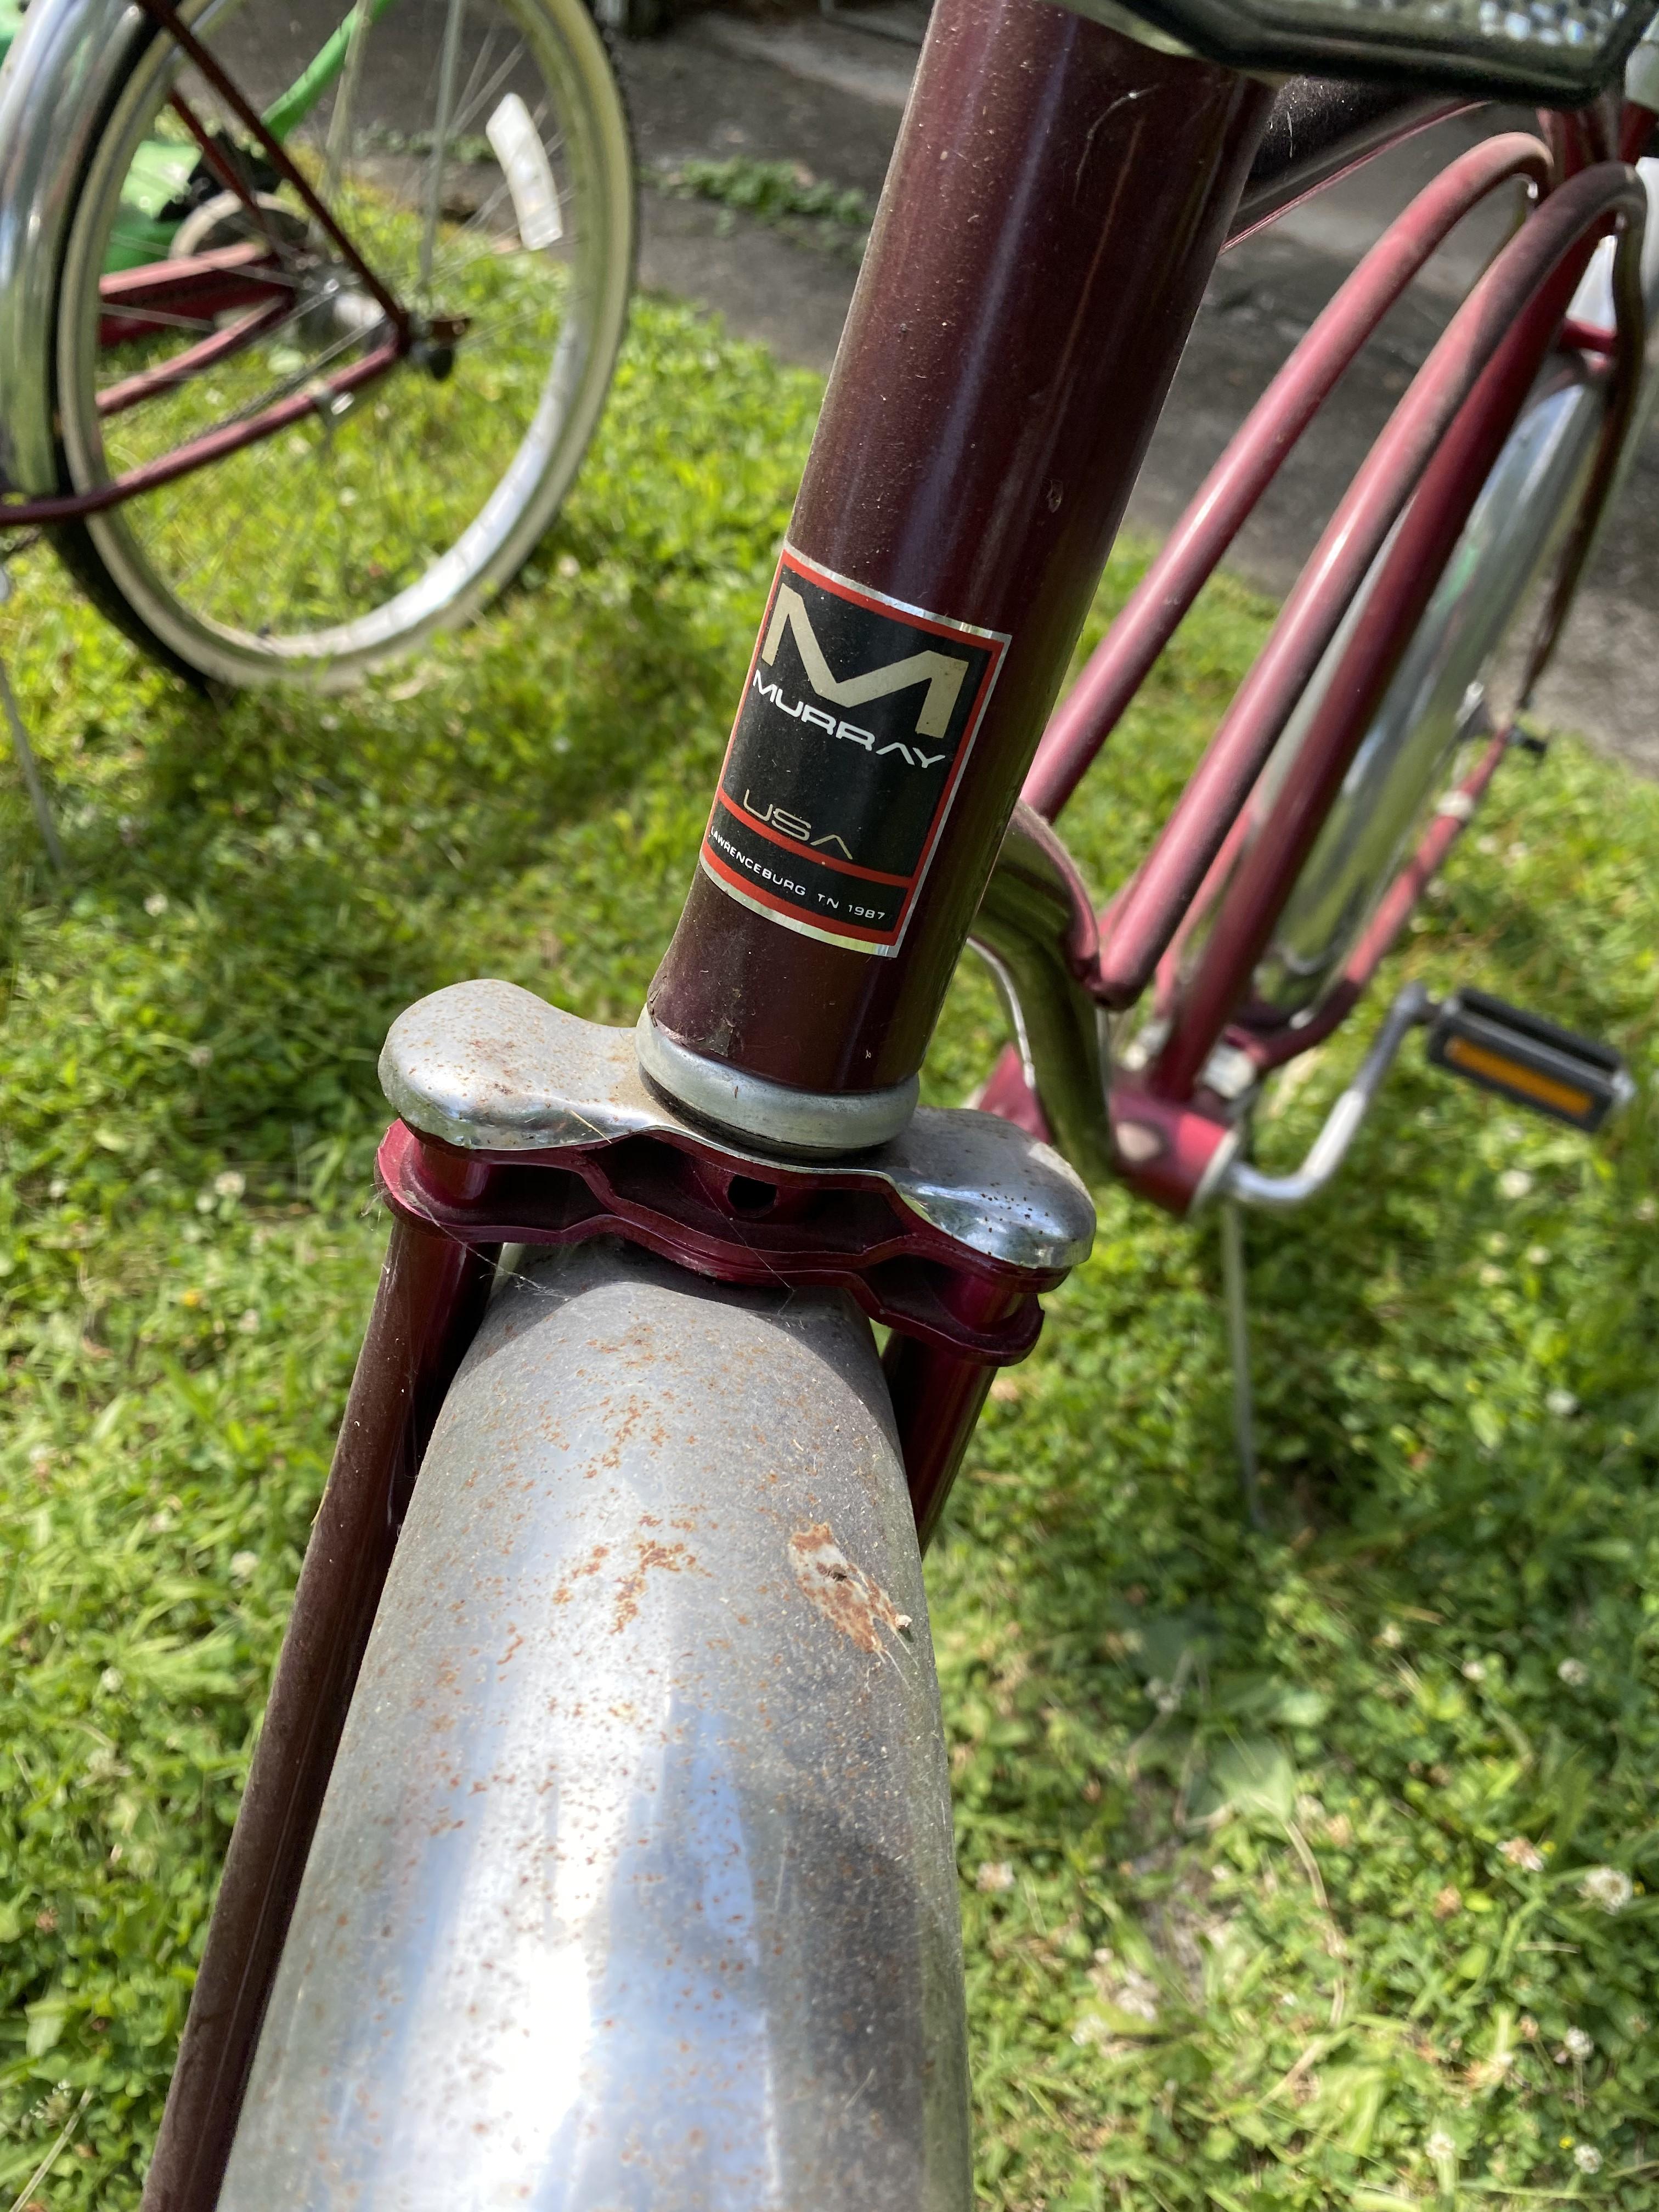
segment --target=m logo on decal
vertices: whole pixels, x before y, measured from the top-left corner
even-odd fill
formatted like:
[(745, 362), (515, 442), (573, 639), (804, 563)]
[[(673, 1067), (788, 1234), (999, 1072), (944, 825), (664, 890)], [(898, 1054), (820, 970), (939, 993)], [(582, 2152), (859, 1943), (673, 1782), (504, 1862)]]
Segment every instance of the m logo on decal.
[(792, 636), (809, 685), (820, 696), (844, 708), (859, 708), (925, 681), (927, 687), (915, 724), (915, 735), (935, 739), (945, 736), (969, 663), (966, 659), (929, 650), (914, 653), (885, 666), (842, 680), (833, 675), (813, 629), (804, 599), (798, 591), (781, 583), (760, 656), (769, 667), (774, 665), (786, 629)]

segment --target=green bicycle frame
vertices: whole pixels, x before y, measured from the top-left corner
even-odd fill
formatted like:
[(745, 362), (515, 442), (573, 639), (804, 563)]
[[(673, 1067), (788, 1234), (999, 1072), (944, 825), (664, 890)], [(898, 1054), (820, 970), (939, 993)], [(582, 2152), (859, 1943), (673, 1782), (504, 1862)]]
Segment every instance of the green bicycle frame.
[[(156, 139), (145, 142), (137, 151), (122, 191), (120, 212), (112, 234), (105, 269), (111, 273), (167, 259), (178, 227), (161, 214), (185, 188), (201, 158), (194, 143)], [(354, 6), (293, 83), (264, 112), (264, 121), (276, 137), (284, 140), (311, 113), (343, 70), (358, 11)], [(0, 0), (0, 67), (23, 27), (24, 9), (21, 0)], [(370, 22), (378, 21), (396, 0), (368, 0)]]

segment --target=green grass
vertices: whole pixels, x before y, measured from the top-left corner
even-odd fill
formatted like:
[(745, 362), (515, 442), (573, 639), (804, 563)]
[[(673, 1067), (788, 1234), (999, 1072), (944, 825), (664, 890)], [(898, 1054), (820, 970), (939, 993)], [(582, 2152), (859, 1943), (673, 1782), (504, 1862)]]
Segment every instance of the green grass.
[(736, 156), (717, 161), (696, 158), (641, 172), (644, 180), (669, 195), (712, 201), (722, 210), (716, 228), (728, 233), (739, 212), (779, 228), (796, 244), (808, 245), (857, 264), (860, 262), (874, 215), (874, 204), (862, 191), (817, 179), (802, 163)]
[[(538, 406), (565, 322), (569, 268), (544, 254), (500, 251), (504, 240), (483, 228), (448, 222), (438, 234), (434, 298), (468, 326), (452, 374), (439, 378), (404, 370), (345, 396), (337, 417), (313, 408), (279, 434), (226, 457), (204, 480), (187, 474), (123, 509), (131, 551), (194, 617), (256, 635), (305, 635), (360, 619), (417, 582), (481, 512), (521, 443)], [(113, 475), (137, 471), (186, 442), (291, 398), (325, 372), (337, 374), (356, 358), (338, 329), (294, 318), (169, 390), (105, 417), (100, 434), (105, 462)], [(397, 198), (349, 175), (336, 203), (376, 267), (413, 295), (423, 224)], [(101, 349), (96, 364), (99, 394), (175, 361), (195, 331), (157, 333)], [(141, 244), (112, 258), (125, 266), (151, 251)]]
[[(1250, 1225), (1270, 1538), (1244, 1530), (1235, 1495), (1213, 1237), (1104, 1192), (1096, 1255), (1055, 1298), (1037, 1355), (1000, 1388), (928, 1568), (956, 1776), (984, 2202), (1002, 2208), (1327, 2209), (1587, 2203), (1645, 2212), (1659, 2199), (1659, 1854), (1651, 1778), (1659, 1761), (1654, 1124), (1659, 797), (1571, 744), (1508, 772), (1395, 969), (1481, 983), (1611, 1036), (1632, 1055), (1644, 1101), (1598, 1145), (1516, 1117), (1407, 1057), (1336, 1192), (1298, 1218)], [(254, 1727), (374, 1279), (385, 1229), (369, 1199), (379, 1040), (414, 995), (473, 972), (511, 976), (595, 1018), (630, 1019), (675, 915), (816, 404), (817, 386), (670, 307), (641, 307), (611, 412), (580, 487), (520, 592), (428, 659), (343, 702), (268, 696), (216, 713), (142, 665), (32, 557), (1, 635), (56, 787), (76, 872), (61, 895), (45, 879), (15, 778), (0, 775), (0, 884), (8, 994), (0, 1048), (0, 1267), (7, 1405), (0, 1446), (0, 2207), (21, 2190), (68, 2120), (76, 2132), (33, 2200), (54, 2211), (134, 2206)], [(1225, 582), (1210, 593), (1077, 810), (1076, 845), (1103, 892), (1141, 847), (1264, 630), (1267, 610)], [(986, 981), (964, 971), (928, 1067), (931, 1096), (959, 1100), (1002, 1034)], [(1296, 1157), (1364, 1040), (1339, 1040), (1269, 1108), (1263, 1157)], [(1132, 552), (1114, 562), (1100, 617), (1136, 573)]]

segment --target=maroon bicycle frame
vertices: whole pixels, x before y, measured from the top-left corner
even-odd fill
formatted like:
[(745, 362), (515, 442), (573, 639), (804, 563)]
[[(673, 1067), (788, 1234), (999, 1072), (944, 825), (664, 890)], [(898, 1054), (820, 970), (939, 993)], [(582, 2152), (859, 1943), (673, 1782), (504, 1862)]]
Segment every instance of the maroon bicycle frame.
[[(957, 0), (939, 9), (821, 418), (787, 540), (804, 562), (869, 595), (1008, 640), (990, 702), (890, 959), (828, 941), (727, 888), (731, 871), (700, 870), (647, 1002), (657, 1030), (709, 1061), (810, 1093), (863, 1094), (902, 1083), (916, 1070), (1216, 254), (1311, 188), (1304, 174), (1261, 173), (1272, 105), (1255, 85), (1024, 0)], [(1158, 1064), (1153, 1088), (1184, 1098), (1231, 1014), (1358, 740), (1547, 349), (1596, 240), (1640, 219), (1641, 191), (1626, 169), (1604, 161), (1556, 190), (1461, 313), (1362, 471), (1154, 853), (1107, 918), (1095, 988), (1104, 1006), (1132, 1004), (1199, 895), (1293, 705), (1394, 522), (1411, 501), (1413, 520), (1354, 649), (1367, 666), (1331, 708), (1295, 779), (1297, 818), (1263, 843), (1215, 941), (1193, 1015)], [(1503, 181), (1525, 176), (1538, 192), (1601, 146), (1578, 122), (1552, 131), (1557, 150), (1516, 136), (1474, 151), (1384, 241), (1224, 459), (1049, 735), (1024, 795), (1044, 813), (1061, 805), (1263, 487), (1364, 338), (1462, 212)], [(1296, 94), (1326, 118), (1306, 156), (1315, 185), (1457, 106), (1352, 94), (1350, 111), (1316, 87)], [(1607, 460), (1615, 453), (1642, 349), (1626, 253)]]
[[(1075, 642), (1213, 263), (1229, 238), (1453, 105), (1304, 87), (1302, 126), (1273, 148), (1269, 91), (1217, 67), (1161, 52), (1040, 0), (939, 0), (788, 536), (805, 573), (842, 580), (848, 602), (921, 611), (920, 622), (997, 641), (995, 674), (892, 958), (800, 932), (699, 872), (649, 1000), (654, 1022), (681, 1045), (738, 1071), (810, 1093), (876, 1091), (915, 1071)], [(144, 2201), (147, 2212), (210, 2212), (228, 2152), (261, 2019), (404, 1500), (423, 1442), (473, 1328), (491, 1256), (485, 1230), (466, 1246), (399, 1218), (227, 1869)], [(1458, 322), (1327, 548), (1315, 613), (1296, 614), (1268, 677), (1322, 647), (1390, 522), (1420, 482), (1431, 486), (1420, 528), (1432, 554), (1454, 533), (1596, 238), (1636, 215), (1629, 173), (1605, 162), (1561, 188)], [(1090, 957), (1103, 1000), (1109, 963), (1139, 988), (1149, 979), (1247, 798), (1272, 718), (1256, 710), (1222, 750), (1224, 772), (1187, 794), (1180, 868), (1142, 888), (1133, 944), (1121, 935), (1122, 902)], [(1365, 276), (1365, 312), (1350, 298), (1277, 403), (1283, 416), (1235, 466), (1264, 482), (1291, 415), (1306, 416), (1381, 310), (1476, 191), (1506, 175), (1553, 181), (1551, 154), (1514, 140), (1465, 164), (1411, 234)], [(936, 1342), (893, 1371), (921, 1516), (935, 1516), (990, 1374)], [(1113, 680), (1103, 680), (1047, 747), (1036, 772), (1054, 805), (1110, 730)], [(1215, 514), (1172, 544), (1193, 591), (1226, 544)], [(1367, 681), (1386, 672), (1413, 600), (1405, 589), (1384, 594)], [(732, 1218), (730, 1277), (752, 1279), (751, 1225)], [(1413, 889), (1410, 869), (1371, 930), (1396, 928)], [(1349, 736), (1331, 731), (1315, 756), (1328, 780)], [(1115, 650), (1155, 653), (1158, 615)], [(687, 1264), (723, 1273), (718, 1236)], [(1503, 750), (1498, 739), (1469, 788), (1482, 788)], [(1630, 351), (1626, 286), (1619, 345)]]

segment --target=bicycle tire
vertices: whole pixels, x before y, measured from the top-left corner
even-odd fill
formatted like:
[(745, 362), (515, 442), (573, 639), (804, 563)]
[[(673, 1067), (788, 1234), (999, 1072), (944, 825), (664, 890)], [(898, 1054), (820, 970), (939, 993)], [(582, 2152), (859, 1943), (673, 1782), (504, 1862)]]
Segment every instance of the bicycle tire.
[[(89, 598), (148, 653), (201, 684), (237, 688), (279, 679), (337, 690), (471, 617), (516, 574), (556, 514), (597, 426), (625, 331), (636, 250), (636, 186), (629, 120), (603, 34), (581, 0), (465, 0), (455, 77), (470, 70), (436, 164), (429, 149), (440, 134), (391, 131), (382, 116), (402, 77), (344, 133), (336, 201), (351, 204), (379, 264), (417, 264), (422, 234), (458, 167), (478, 210), (470, 216), (445, 197), (430, 234), (432, 311), (456, 295), (489, 301), (459, 340), (447, 380), (403, 362), (368, 388), (338, 424), (318, 416), (154, 491), (54, 532), (58, 553)], [(254, 401), (226, 388), (233, 374), (272, 391), (302, 388), (312, 362), (360, 356), (374, 330), (319, 322), (323, 288), (335, 283), (337, 319), (358, 296), (325, 253), (295, 254), (295, 311), (262, 343), (112, 418), (99, 412), (131, 347), (100, 345), (99, 289), (141, 150), (172, 86), (204, 95), (161, 33), (142, 26), (76, 188), (54, 313), (55, 394), (63, 488), (88, 490)], [(557, 240), (534, 246), (489, 128), (521, 85), (554, 187)], [(252, 40), (276, 38), (277, 52), (232, 71), (257, 107), (295, 66), (270, 24), (300, 7), (255, 17)], [(202, 0), (181, 12), (222, 59), (244, 0)], [(337, 90), (289, 143), (316, 185)], [(436, 22), (447, 0), (396, 0)], [(489, 43), (503, 23), (517, 40), (503, 64)], [(439, 72), (442, 36), (419, 49)], [(319, 33), (314, 5), (300, 53)]]
[(272, 1992), (218, 2204), (222, 2211), (532, 2203), (549, 2212), (743, 2212), (784, 2203), (835, 2212), (967, 2212), (971, 2201), (962, 1969), (946, 1762), (914, 1521), (870, 1326), (842, 1293), (724, 1289), (640, 1251), (604, 1242), (538, 1257), (501, 1283), (428, 1443), (360, 1674)]

